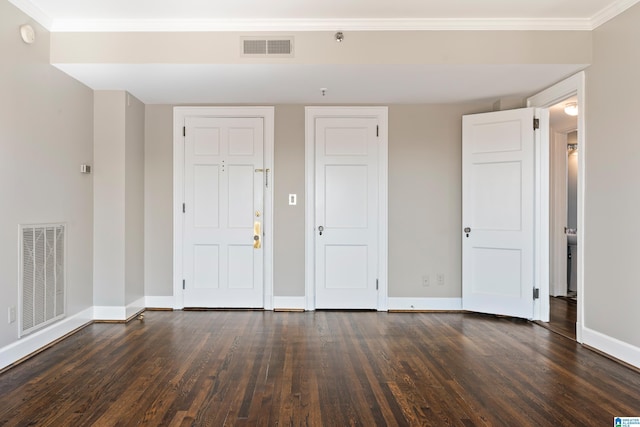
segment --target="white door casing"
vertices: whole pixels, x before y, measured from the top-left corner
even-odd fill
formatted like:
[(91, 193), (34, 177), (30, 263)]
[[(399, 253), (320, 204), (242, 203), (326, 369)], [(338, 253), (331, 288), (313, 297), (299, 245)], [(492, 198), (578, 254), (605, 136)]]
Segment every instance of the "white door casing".
[[(585, 232), (586, 226), (584, 216), (586, 153), (587, 151), (585, 121), (586, 110), (585, 95), (585, 72), (582, 71), (558, 83), (527, 99), (527, 107), (548, 108), (572, 96), (577, 96), (578, 112), (578, 144), (580, 148), (578, 159), (577, 238), (579, 243), (577, 258), (577, 307), (576, 338), (577, 342), (583, 343), (584, 325), (584, 260), (585, 246), (589, 244), (585, 239)], [(540, 175), (537, 180), (540, 186), (540, 214), (542, 225), (541, 230), (536, 232), (536, 240), (540, 242), (541, 254), (536, 266), (539, 276), (543, 279), (549, 275), (549, 234), (545, 232), (545, 220), (547, 231), (549, 226), (549, 155), (541, 155), (536, 157), (536, 162), (542, 166), (542, 170), (547, 170), (547, 174)], [(534, 304), (535, 319), (549, 322), (549, 298), (540, 298)], [(540, 141), (540, 146), (548, 150), (549, 142), (548, 133), (541, 132), (538, 136)], [(545, 296), (549, 295), (549, 280), (540, 280), (540, 295)], [(547, 254), (543, 253), (546, 248)]]
[[(174, 284), (175, 308), (192, 307), (256, 307), (272, 308), (272, 196), (273, 177), (270, 173), (273, 157), (273, 107), (175, 107), (174, 112), (174, 225)], [(260, 238), (259, 245), (254, 245), (256, 233)]]
[(535, 193), (534, 160), (534, 108), (463, 116), (463, 123), (463, 286), (463, 310), (513, 316), (531, 319), (533, 315), (534, 263), (534, 197)]
[(327, 308), (372, 309), (387, 310), (387, 133), (386, 129), (387, 108), (381, 107), (306, 107), (306, 175), (307, 179), (306, 212), (306, 285), (307, 309)]

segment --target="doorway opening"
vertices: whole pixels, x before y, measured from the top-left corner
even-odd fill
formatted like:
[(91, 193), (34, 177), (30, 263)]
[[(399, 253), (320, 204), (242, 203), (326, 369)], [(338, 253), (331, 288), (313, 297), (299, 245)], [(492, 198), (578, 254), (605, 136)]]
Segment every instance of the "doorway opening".
[(550, 134), (550, 270), (549, 302), (550, 312), (548, 327), (552, 330), (575, 340), (576, 336), (577, 305), (578, 289), (577, 283), (579, 241), (578, 236), (578, 162), (580, 149), (578, 134), (578, 111), (574, 108), (577, 104), (577, 96), (574, 95), (558, 102), (549, 108)]

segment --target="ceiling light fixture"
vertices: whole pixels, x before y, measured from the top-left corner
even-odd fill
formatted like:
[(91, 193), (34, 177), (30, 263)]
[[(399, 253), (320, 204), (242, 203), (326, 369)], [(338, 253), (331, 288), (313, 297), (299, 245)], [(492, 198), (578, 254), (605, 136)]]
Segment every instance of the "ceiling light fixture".
[(576, 102), (572, 102), (565, 104), (564, 109), (565, 114), (569, 115), (570, 116), (577, 116), (578, 114), (578, 107)]
[(343, 41), (344, 39), (344, 34), (341, 32), (336, 32), (334, 38), (335, 36), (335, 41), (339, 43)]

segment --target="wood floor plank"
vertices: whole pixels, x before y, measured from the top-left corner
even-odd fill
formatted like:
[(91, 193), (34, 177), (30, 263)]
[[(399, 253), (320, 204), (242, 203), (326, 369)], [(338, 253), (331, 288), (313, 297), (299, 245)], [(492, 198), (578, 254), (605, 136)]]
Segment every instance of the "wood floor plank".
[(89, 326), (51, 348), (0, 375), (0, 426), (81, 426), (419, 426), (503, 426), (612, 425), (613, 416), (640, 416), (640, 375), (560, 335), (526, 321), (482, 315), (455, 313), (392, 313), (325, 311), (301, 313), (249, 311), (171, 312), (147, 312), (143, 322)]

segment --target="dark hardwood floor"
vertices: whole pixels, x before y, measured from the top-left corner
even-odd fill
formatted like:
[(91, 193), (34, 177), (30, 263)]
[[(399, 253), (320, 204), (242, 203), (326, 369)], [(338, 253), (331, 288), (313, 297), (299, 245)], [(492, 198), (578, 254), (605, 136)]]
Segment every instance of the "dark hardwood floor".
[(287, 312), (236, 311), (178, 312), (147, 312), (145, 320), (126, 324), (93, 324), (38, 355), (0, 375), (0, 426), (101, 426), (158, 425), (177, 426), (396, 426), (612, 426), (614, 416), (640, 416), (640, 374), (580, 346), (576, 342), (526, 321), (463, 313)]
[(577, 301), (573, 299), (565, 297), (549, 297), (550, 301), (550, 321), (546, 323), (544, 322), (539, 322), (540, 325), (549, 329), (568, 338), (575, 340), (576, 338)]

